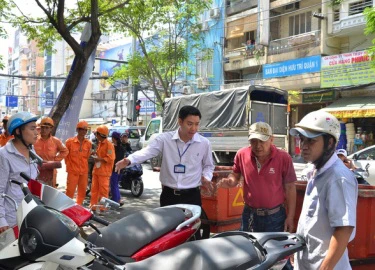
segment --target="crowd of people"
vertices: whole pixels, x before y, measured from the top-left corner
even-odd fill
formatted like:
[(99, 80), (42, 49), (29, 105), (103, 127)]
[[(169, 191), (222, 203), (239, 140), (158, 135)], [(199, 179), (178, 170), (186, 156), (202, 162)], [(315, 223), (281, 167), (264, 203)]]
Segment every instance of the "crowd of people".
[[(255, 232), (296, 232), (305, 238), (307, 246), (285, 267), (288, 269), (350, 269), (347, 246), (355, 235), (358, 185), (349, 165), (339, 159), (343, 151), (336, 152), (336, 147), (340, 133), (339, 121), (329, 113), (317, 111), (308, 114), (290, 130), (290, 135), (300, 137), (302, 154), (305, 161), (312, 164), (311, 170), (307, 173), (307, 185), (301, 214), (296, 229), (294, 223), (296, 204), (296, 175), (290, 155), (286, 152), (275, 147), (273, 143), (274, 138), (271, 126), (263, 122), (253, 123), (249, 128), (249, 143), (237, 152), (231, 173), (214, 185), (212, 181), (214, 167), (210, 141), (198, 133), (198, 129), (202, 115), (195, 106), (185, 106), (180, 109), (178, 116), (179, 129), (161, 134), (152, 141), (147, 147), (132, 153), (126, 134), (112, 133), (112, 142), (108, 141), (109, 130), (105, 125), (97, 127), (93, 142), (85, 138), (88, 128), (86, 121), (77, 122), (77, 136), (67, 140), (65, 144), (51, 134), (54, 124), (51, 118), (43, 118), (40, 123), (40, 135), (36, 123), (38, 118), (28, 113), (18, 113), (3, 121), (5, 132), (0, 140), (4, 147), (0, 148), (0, 193), (7, 193), (19, 202), (22, 198), (22, 192), (10, 184), (9, 179), (20, 179), (19, 172), (25, 172), (33, 178), (37, 177), (38, 169), (36, 165), (31, 163), (29, 150), (33, 148), (45, 161), (58, 161), (65, 159), (68, 174), (66, 194), (72, 198), (78, 188), (76, 202), (82, 204), (85, 194), (89, 170), (88, 159), (93, 159), (92, 182), (90, 206), (95, 210), (101, 197), (108, 197), (111, 190), (113, 200), (122, 203), (118, 187), (119, 178), (122, 169), (133, 164), (139, 164), (159, 155), (163, 156), (160, 174), (162, 189), (159, 205), (164, 206), (180, 203), (202, 205), (201, 196), (201, 188), (213, 193), (218, 188), (231, 188), (242, 184), (244, 205), (240, 230)], [(0, 199), (0, 233), (15, 224), (16, 215), (14, 210), (4, 199)], [(57, 185), (55, 172), (46, 182), (53, 186)]]

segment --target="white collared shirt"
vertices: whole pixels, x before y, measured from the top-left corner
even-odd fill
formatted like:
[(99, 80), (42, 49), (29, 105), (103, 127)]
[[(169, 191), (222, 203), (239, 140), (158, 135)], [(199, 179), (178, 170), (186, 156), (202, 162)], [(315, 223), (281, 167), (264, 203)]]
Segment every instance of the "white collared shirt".
[[(204, 137), (197, 133), (193, 137), (191, 140), (186, 143), (181, 140), (178, 133), (178, 129), (177, 131), (166, 132), (159, 135), (145, 148), (128, 156), (128, 159), (133, 163), (140, 163), (162, 154), (162, 163), (160, 173), (160, 180), (163, 185), (176, 189), (181, 189), (194, 188), (201, 185), (201, 178), (202, 176), (208, 180), (212, 179), (214, 167), (210, 142)], [(185, 165), (185, 173), (174, 173), (175, 166), (179, 164)]]

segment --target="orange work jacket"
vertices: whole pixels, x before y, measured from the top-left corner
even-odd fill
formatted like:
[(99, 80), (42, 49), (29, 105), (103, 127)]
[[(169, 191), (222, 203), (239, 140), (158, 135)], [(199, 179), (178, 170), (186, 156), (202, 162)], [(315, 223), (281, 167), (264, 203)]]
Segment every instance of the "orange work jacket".
[(34, 148), (36, 152), (43, 160), (48, 161), (62, 161), (69, 153), (69, 151), (63, 143), (57, 137), (51, 136), (47, 139), (43, 139), (39, 136), (35, 144), (34, 143)]
[(104, 161), (96, 162), (94, 166), (93, 173), (99, 176), (111, 176), (113, 168), (115, 157), (115, 152), (114, 145), (106, 139), (105, 140), (99, 143), (98, 146), (96, 153), (98, 157), (100, 157), (104, 159)]
[(5, 134), (1, 134), (0, 137), (0, 147), (5, 146), (8, 141), (14, 138), (14, 136), (12, 135), (6, 136)]
[(73, 137), (66, 140), (66, 146), (69, 152), (65, 159), (66, 167), (66, 171), (69, 173), (87, 174), (88, 172), (88, 160), (90, 156), (92, 144), (90, 140), (84, 139), (81, 144), (77, 137)]

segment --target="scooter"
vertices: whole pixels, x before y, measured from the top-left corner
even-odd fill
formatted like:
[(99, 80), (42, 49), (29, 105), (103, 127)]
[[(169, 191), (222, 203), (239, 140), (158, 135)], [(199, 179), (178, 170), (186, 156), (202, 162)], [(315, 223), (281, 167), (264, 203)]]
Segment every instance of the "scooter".
[[(125, 217), (111, 224), (104, 219), (96, 215), (83, 206), (77, 204), (70, 197), (56, 189), (32, 179), (23, 173), (20, 174), (28, 182), (28, 186), (32, 194), (37, 195), (45, 205), (59, 211), (66, 216), (72, 219), (78, 227), (90, 226), (95, 232), (87, 236), (87, 240), (100, 245), (106, 247), (117, 255), (121, 257), (126, 261), (138, 261), (154, 255), (159, 252), (172, 248), (189, 240), (194, 240), (196, 231), (199, 229), (201, 223), (199, 218), (201, 214), (201, 210), (200, 206), (182, 204), (158, 208), (153, 210), (138, 212)], [(102, 203), (105, 206), (118, 204), (106, 198), (102, 198)], [(108, 226), (99, 230), (91, 221), (95, 221), (103, 225)]]
[(256, 269), (260, 270), (271, 269), (281, 269), (290, 255), (303, 249), (305, 245), (304, 240), (296, 234), (284, 233), (263, 233), (229, 232), (219, 234), (210, 239), (186, 243), (182, 245), (149, 258), (143, 261), (127, 263), (107, 249), (85, 241), (80, 237), (77, 225), (69, 218), (55, 210), (39, 203), (30, 192), (26, 184), (13, 181), (21, 186), (25, 196), (17, 212), (19, 232), (19, 238), (16, 240), (12, 228), (0, 235), (5, 235), (0, 251), (0, 269), (34, 270), (39, 269), (89, 269), (96, 263), (106, 269), (146, 270), (150, 269), (157, 270), (187, 270)]
[[(133, 196), (135, 197), (139, 197), (142, 195), (144, 188), (143, 180), (142, 179), (143, 169), (141, 165), (140, 164), (136, 164), (136, 165), (122, 169), (120, 174), (119, 187), (123, 189), (130, 190)], [(91, 189), (92, 179), (90, 178), (89, 177), (86, 191), (86, 195), (90, 195)]]
[(140, 164), (136, 164), (136, 165), (122, 169), (121, 172), (121, 177), (119, 183), (119, 187), (128, 190), (130, 190), (133, 196), (135, 197), (139, 197), (141, 196), (143, 192), (144, 186), (142, 179), (143, 169), (141, 165)]

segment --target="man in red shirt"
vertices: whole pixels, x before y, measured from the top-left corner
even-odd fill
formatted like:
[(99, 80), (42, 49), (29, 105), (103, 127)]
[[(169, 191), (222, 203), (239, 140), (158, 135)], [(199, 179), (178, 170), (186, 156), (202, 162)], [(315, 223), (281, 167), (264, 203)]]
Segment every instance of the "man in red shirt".
[(218, 184), (218, 187), (228, 188), (237, 186), (240, 183), (241, 175), (244, 179), (243, 188), (245, 205), (242, 216), (241, 230), (246, 231), (261, 232), (294, 231), (294, 219), (296, 200), (296, 190), (295, 186), (296, 176), (291, 158), (287, 152), (276, 148), (273, 144), (272, 128), (266, 123), (262, 122), (258, 122), (251, 125), (249, 131), (249, 135), (250, 147), (244, 147), (237, 152), (234, 162), (233, 171), (227, 178), (223, 178)]

